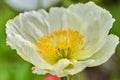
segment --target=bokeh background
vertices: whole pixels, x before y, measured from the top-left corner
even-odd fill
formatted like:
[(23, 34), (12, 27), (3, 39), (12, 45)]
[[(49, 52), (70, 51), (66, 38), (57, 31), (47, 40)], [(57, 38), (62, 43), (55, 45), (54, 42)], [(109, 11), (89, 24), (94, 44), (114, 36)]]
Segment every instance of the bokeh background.
[[(20, 13), (20, 11), (15, 10), (11, 8), (8, 4), (6, 4), (4, 0), (0, 0), (0, 80), (43, 80), (44, 75), (40, 75), (32, 74), (32, 73), (31, 69), (32, 65), (25, 61), (20, 57), (16, 54), (16, 51), (11, 49), (10, 47), (6, 45), (6, 38), (5, 25), (8, 20), (14, 17)], [(80, 77), (81, 79), (82, 80), (120, 80), (120, 44), (119, 44), (116, 49), (115, 55), (113, 55), (109, 61), (102, 65), (98, 67), (88, 68), (86, 69), (82, 72), (75, 76), (74, 77), (75, 79), (73, 80), (77, 80), (77, 77)], [(110, 11), (110, 12), (116, 20), (110, 32), (111, 33), (115, 34), (120, 37), (120, 0), (91, 0), (93, 1), (100, 6)], [(60, 0), (62, 1), (55, 6), (62, 6), (66, 7), (70, 5), (70, 4), (82, 2), (84, 3), (90, 1), (88, 0)], [(47, 10), (49, 10), (48, 8)]]

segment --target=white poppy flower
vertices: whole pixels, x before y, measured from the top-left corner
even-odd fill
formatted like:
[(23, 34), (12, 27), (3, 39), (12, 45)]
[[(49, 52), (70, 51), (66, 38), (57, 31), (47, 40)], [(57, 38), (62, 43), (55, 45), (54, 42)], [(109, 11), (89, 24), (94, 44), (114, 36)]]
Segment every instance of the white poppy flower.
[(45, 9), (50, 7), (58, 3), (59, 2), (61, 1), (59, 0), (5, 0), (5, 2), (13, 8), (19, 11), (23, 11), (35, 9), (41, 8), (45, 8)]
[(48, 14), (45, 10), (31, 11), (23, 13), (22, 13), (13, 19), (8, 21), (6, 25), (7, 27), (6, 31), (7, 35), (7, 44), (11, 46), (11, 48), (16, 49), (17, 53), (25, 60), (33, 64), (34, 65), (33, 69), (33, 73), (42, 74), (51, 73), (49, 74), (54, 74), (60, 76), (72, 75), (77, 73), (80, 72), (87, 67), (97, 66), (106, 62), (113, 54), (118, 43), (119, 43), (118, 38), (118, 37), (112, 34), (108, 34), (110, 30), (115, 19), (113, 19), (111, 14), (106, 10), (96, 5), (92, 2), (87, 2), (89, 3), (83, 4), (79, 3), (79, 4), (72, 5), (67, 8), (62, 8), (64, 7), (58, 8), (59, 7), (51, 8)]

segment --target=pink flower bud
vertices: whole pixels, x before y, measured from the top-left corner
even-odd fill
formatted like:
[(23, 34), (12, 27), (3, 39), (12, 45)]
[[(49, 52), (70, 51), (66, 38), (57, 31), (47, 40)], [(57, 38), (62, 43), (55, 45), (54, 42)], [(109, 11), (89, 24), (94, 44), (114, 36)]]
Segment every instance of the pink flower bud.
[(49, 75), (45, 76), (43, 80), (61, 80), (61, 78), (55, 75), (47, 74)]

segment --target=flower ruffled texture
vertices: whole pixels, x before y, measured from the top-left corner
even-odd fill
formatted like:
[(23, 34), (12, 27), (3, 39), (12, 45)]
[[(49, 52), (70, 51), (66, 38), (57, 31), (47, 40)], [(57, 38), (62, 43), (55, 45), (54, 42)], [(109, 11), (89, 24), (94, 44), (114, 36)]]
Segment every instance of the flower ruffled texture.
[(109, 30), (110, 30), (115, 19), (113, 19), (111, 14), (106, 10), (98, 6), (92, 2), (87, 2), (89, 3), (83, 4), (81, 3), (69, 6), (70, 7), (66, 8), (61, 7), (61, 8), (56, 7), (49, 9), (49, 13), (42, 9), (37, 11), (31, 11), (23, 13), (22, 13), (13, 19), (9, 20), (6, 25), (7, 26), (6, 30), (7, 36), (7, 43), (12, 49), (16, 49), (17, 53), (25, 60), (29, 62), (35, 66), (31, 69), (33, 69), (33, 73), (42, 74), (50, 73), (51, 74), (57, 75), (61, 77), (69, 75), (72, 75), (77, 73), (80, 72), (87, 67), (91, 67), (100, 65), (106, 62), (113, 54), (117, 45), (119, 42), (118, 37), (112, 34), (109, 34)]

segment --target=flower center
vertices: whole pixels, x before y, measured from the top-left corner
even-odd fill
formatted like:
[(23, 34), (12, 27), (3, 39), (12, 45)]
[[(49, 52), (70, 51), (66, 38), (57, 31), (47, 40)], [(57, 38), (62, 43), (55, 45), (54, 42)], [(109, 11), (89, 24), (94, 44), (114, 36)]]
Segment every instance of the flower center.
[(36, 44), (38, 48), (38, 50), (37, 50), (41, 57), (46, 61), (51, 64), (54, 64), (58, 62), (58, 60), (65, 58), (66, 59), (72, 60), (76, 59), (74, 60), (79, 60), (79, 58), (82, 54), (82, 49), (81, 45), (83, 42), (83, 37), (78, 31), (74, 31), (70, 29), (66, 30), (58, 30), (52, 33), (42, 37), (43, 38), (40, 38)]

